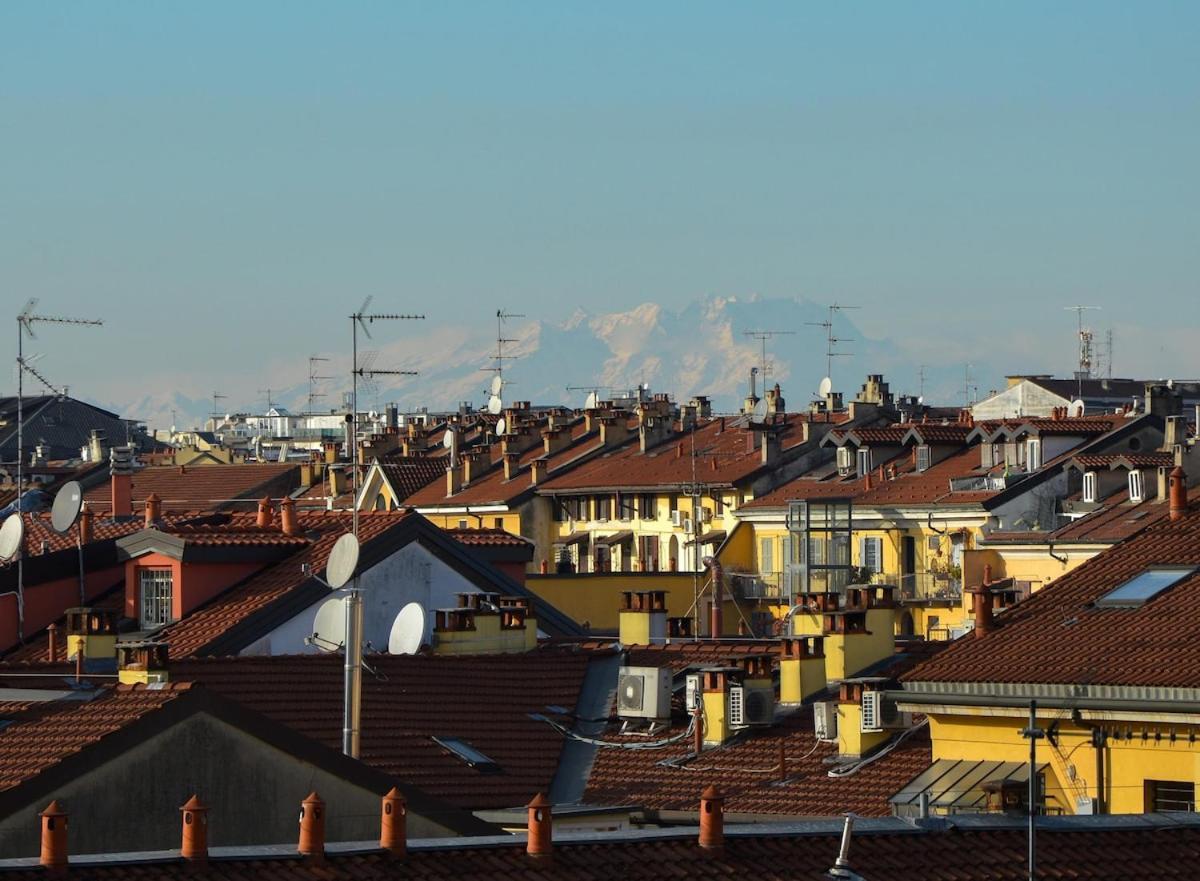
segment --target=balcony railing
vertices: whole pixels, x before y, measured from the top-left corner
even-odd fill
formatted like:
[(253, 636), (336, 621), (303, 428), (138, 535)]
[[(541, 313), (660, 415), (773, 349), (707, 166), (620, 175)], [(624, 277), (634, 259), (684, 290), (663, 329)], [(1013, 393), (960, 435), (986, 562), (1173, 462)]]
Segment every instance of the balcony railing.
[(898, 588), (898, 598), (904, 600), (961, 600), (962, 588), (961, 578), (946, 572), (932, 571), (901, 575), (885, 573), (872, 573), (870, 581), (874, 584), (891, 584)]
[(746, 599), (779, 599), (787, 594), (782, 588), (783, 582), (783, 572), (770, 572), (768, 573), (730, 573), (730, 582), (736, 595)]

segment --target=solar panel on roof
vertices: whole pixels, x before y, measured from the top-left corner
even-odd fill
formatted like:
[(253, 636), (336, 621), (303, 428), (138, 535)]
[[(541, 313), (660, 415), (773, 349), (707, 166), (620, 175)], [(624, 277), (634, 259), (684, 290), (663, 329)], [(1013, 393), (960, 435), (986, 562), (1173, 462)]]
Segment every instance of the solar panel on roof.
[(464, 740), (455, 737), (437, 736), (432, 736), (433, 740), (444, 748), (448, 750), (472, 768), (485, 773), (497, 773), (501, 770), (499, 764)]
[(1192, 566), (1177, 566), (1175, 567), (1157, 567), (1145, 570), (1098, 599), (1095, 604), (1098, 608), (1137, 608), (1175, 584), (1196, 572), (1198, 567)]

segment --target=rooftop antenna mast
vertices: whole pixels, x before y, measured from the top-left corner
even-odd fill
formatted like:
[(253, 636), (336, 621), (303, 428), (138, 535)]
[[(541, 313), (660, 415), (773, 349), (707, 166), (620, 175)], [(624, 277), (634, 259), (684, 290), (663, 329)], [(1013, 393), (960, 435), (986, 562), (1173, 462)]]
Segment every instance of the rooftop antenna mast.
[(919, 367), (919, 397), (922, 401), (924, 398), (924, 391), (926, 376), (926, 370), (928, 365), (922, 364)]
[(764, 390), (766, 386), (767, 377), (771, 372), (771, 364), (767, 358), (767, 342), (771, 337), (786, 335), (795, 335), (795, 331), (763, 330), (743, 331), (743, 336), (751, 337), (759, 340), (761, 344), (761, 354), (760, 367)]
[[(23, 353), (23, 343), (26, 335), (31, 339), (37, 339), (33, 329), (34, 324), (43, 323), (84, 326), (102, 326), (102, 319), (83, 319), (71, 317), (42, 315), (35, 312), (38, 298), (30, 298), (18, 315), (17, 380), (18, 384), (17, 407), (17, 462), (16, 489), (17, 513), (24, 524), (22, 507), (24, 450), (23, 441), (23, 376), (27, 370), (49, 388), (54, 388), (30, 366)], [(18, 637), (23, 641), (23, 553), (18, 550), (17, 561)]]
[(827, 345), (826, 356), (827, 364), (826, 377), (832, 378), (832, 362), (835, 357), (843, 357), (850, 356), (854, 353), (835, 351), (838, 343), (852, 341), (852, 338), (839, 338), (834, 335), (834, 325), (836, 313), (843, 311), (859, 309), (859, 306), (838, 304), (836, 302), (828, 306), (828, 314), (826, 320), (822, 322), (805, 322), (810, 326), (816, 326), (825, 328), (827, 337)]
[(496, 352), (493, 358), (495, 365), (479, 369), (494, 373), (498, 380), (498, 384), (494, 382), (490, 393), (494, 396), (502, 394), (502, 387), (506, 384), (503, 376), (504, 364), (505, 360), (514, 360), (519, 356), (507, 355), (503, 352), (505, 344), (513, 344), (519, 342), (518, 338), (504, 338), (503, 326), (506, 321), (513, 318), (525, 318), (524, 314), (507, 312), (503, 309), (498, 309), (496, 313), (497, 327)]
[(972, 364), (968, 362), (964, 366), (964, 407), (970, 407), (972, 402), (971, 395), (971, 384), (973, 380), (971, 373)]
[(1078, 357), (1078, 366), (1076, 371), (1077, 389), (1078, 394), (1082, 397), (1082, 380), (1090, 377), (1093, 364), (1093, 331), (1083, 325), (1084, 312), (1089, 310), (1098, 311), (1103, 307), (1088, 305), (1074, 305), (1063, 308), (1067, 311), (1075, 311), (1077, 315)]
[(271, 411), (273, 405), (271, 389), (268, 388), (264, 390), (258, 390), (258, 394), (264, 394), (266, 399), (267, 412)]
[(308, 378), (309, 388), (307, 404), (307, 409), (310, 414), (314, 412), (315, 401), (325, 398), (325, 394), (319, 391), (322, 382), (332, 378), (331, 376), (319, 375), (317, 365), (321, 362), (328, 362), (329, 358), (314, 355), (309, 357), (309, 374)]
[(217, 420), (220, 416), (220, 411), (218, 406), (218, 402), (227, 398), (227, 396), (216, 391), (214, 391), (212, 395), (213, 405), (211, 414), (214, 421), (213, 426), (214, 432), (217, 426)]
[[(356, 571), (345, 599), (345, 639), (343, 733), (343, 753), (358, 759), (360, 744), (363, 609), (358, 575)], [(374, 296), (367, 296), (360, 308), (350, 317), (352, 329), (351, 408), (350, 466), (352, 482), (352, 533), (357, 544), (359, 529), (357, 448), (358, 406), (358, 381), (360, 377), (371, 379), (378, 375), (416, 375), (415, 371), (363, 369), (358, 362), (358, 333), (360, 328), (367, 338), (372, 338), (368, 325), (378, 321), (424, 320), (425, 315), (367, 312)]]

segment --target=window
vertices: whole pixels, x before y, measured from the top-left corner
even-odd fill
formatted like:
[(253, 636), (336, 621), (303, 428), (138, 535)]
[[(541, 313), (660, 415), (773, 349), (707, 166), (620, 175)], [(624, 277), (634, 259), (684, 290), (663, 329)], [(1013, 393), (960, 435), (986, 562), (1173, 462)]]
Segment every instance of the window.
[(586, 520), (588, 512), (588, 501), (587, 497), (577, 496), (568, 499), (568, 511), (571, 518), (576, 521)]
[(882, 573), (882, 539), (878, 537), (865, 537), (860, 540), (860, 566), (872, 573)]
[(1027, 439), (1026, 461), (1028, 470), (1033, 471), (1041, 467), (1042, 463), (1041, 456), (1041, 445), (1039, 439)]
[(1194, 782), (1145, 780), (1145, 811), (1150, 812), (1195, 812), (1195, 786)]
[(774, 539), (769, 537), (760, 539), (759, 565), (759, 570), (760, 574), (769, 574), (775, 572), (774, 563)]
[(619, 519), (623, 521), (630, 521), (636, 516), (635, 501), (634, 495), (618, 494), (618, 505)]
[(983, 443), (980, 448), (981, 452), (981, 465), (983, 468), (990, 469), (996, 464), (993, 445), (987, 443)]
[(870, 448), (862, 448), (857, 451), (857, 474), (860, 476), (866, 475), (872, 468), (872, 457)]
[(678, 510), (679, 496), (671, 493), (668, 497), (668, 510), (670, 514), (674, 514)]
[(459, 519), (457, 526), (458, 529), (468, 529), (468, 521), (465, 519)]
[(1132, 502), (1142, 502), (1144, 499), (1144, 482), (1143, 473), (1139, 470), (1130, 470), (1128, 477), (1128, 487), (1129, 497)]
[(640, 536), (638, 540), (639, 548), (639, 555), (642, 571), (658, 571), (659, 553), (659, 537), (655, 535)]
[(464, 740), (455, 737), (433, 736), (433, 740), (472, 768), (485, 773), (498, 773), (502, 770), (496, 762)]
[(853, 451), (848, 447), (838, 447), (837, 452), (837, 467), (839, 474), (845, 476), (850, 474), (852, 468), (853, 458)]
[(600, 521), (607, 521), (611, 519), (612, 499), (608, 496), (597, 496), (594, 501), (595, 509), (595, 520)]
[(927, 445), (923, 444), (916, 447), (916, 463), (917, 471), (922, 472), (927, 471), (931, 465), (931, 448)]
[(723, 497), (719, 495), (715, 495), (712, 497), (714, 517), (722, 517), (724, 513), (725, 501)]
[(1097, 486), (1098, 480), (1096, 472), (1084, 472), (1083, 479), (1082, 500), (1086, 503), (1093, 503), (1097, 501)]
[(502, 517), (495, 517), (493, 521), (493, 525), (495, 529), (504, 529), (504, 522)]
[(1099, 608), (1138, 608), (1167, 589), (1195, 573), (1198, 567), (1194, 566), (1172, 566), (1147, 569), (1098, 599), (1094, 604)]
[(650, 494), (640, 496), (639, 505), (640, 517), (644, 520), (653, 520), (657, 519), (657, 496)]
[(141, 601), (141, 627), (146, 628), (158, 627), (170, 623), (172, 619), (173, 574), (171, 568), (140, 568), (139, 573), (139, 582)]

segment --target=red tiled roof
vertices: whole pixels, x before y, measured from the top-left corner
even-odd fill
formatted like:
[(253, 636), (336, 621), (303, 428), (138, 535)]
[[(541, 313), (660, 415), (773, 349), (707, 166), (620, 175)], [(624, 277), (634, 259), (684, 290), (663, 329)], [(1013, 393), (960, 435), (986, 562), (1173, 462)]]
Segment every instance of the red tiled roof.
[(106, 690), (92, 700), (59, 700), (0, 704), (0, 719), (13, 720), (0, 737), (0, 790), (10, 789), (35, 777), (54, 765), (146, 715), (159, 709), (189, 687), (187, 683), (177, 683), (154, 691), (143, 686), (120, 686)]
[[(548, 724), (528, 718), (550, 705), (575, 707), (588, 663), (588, 654), (565, 648), (543, 648), (523, 654), (464, 656), (416, 656), (369, 655), (366, 660), (372, 671), (363, 675), (362, 760), (457, 806), (475, 809), (509, 807), (525, 803), (536, 792), (550, 787), (564, 741)], [(305, 656), (202, 659), (172, 662), (172, 674), (188, 678), (331, 747), (340, 748), (343, 669), (341, 655), (309, 655)], [(462, 738), (500, 765), (500, 773), (489, 774), (472, 768), (430, 739), (433, 735)]]
[[(698, 426), (695, 431), (679, 434), (643, 453), (636, 441), (594, 458), (585, 464), (566, 471), (560, 476), (552, 476), (538, 488), (550, 491), (620, 487), (643, 488), (691, 482), (693, 478), (692, 445), (703, 454), (696, 466), (701, 480), (707, 483), (734, 484), (762, 470), (761, 451), (756, 446), (748, 450), (748, 438), (753, 435), (746, 427), (724, 419), (712, 419)], [(779, 436), (782, 450), (786, 450), (804, 442), (806, 424), (810, 421), (805, 414), (788, 414)]]
[(1136, 608), (1095, 608), (1094, 601), (1150, 567), (1158, 565), (1200, 564), (1200, 511), (1193, 507), (1181, 521), (1162, 520), (1057, 579), (1030, 598), (998, 616), (996, 629), (983, 639), (957, 640), (939, 655), (904, 676), (909, 681), (1016, 683), (1088, 683), (1097, 685), (1200, 688), (1200, 645), (1194, 637), (1200, 630), (1200, 572), (1193, 574)]
[(1082, 468), (1090, 470), (1109, 469), (1114, 467), (1139, 468), (1147, 468), (1168, 467), (1173, 464), (1173, 455), (1168, 452), (1149, 452), (1145, 453), (1123, 452), (1109, 453), (1083, 454), (1073, 457), (1072, 462)]
[[(518, 881), (553, 878), (568, 881), (664, 881), (668, 879), (720, 879), (730, 881), (826, 881), (839, 851), (840, 828), (765, 829), (733, 834), (727, 826), (724, 847), (718, 851), (698, 847), (694, 830), (650, 834), (612, 833), (581, 841), (554, 840), (553, 861), (527, 856), (523, 841), (463, 839), (411, 843), (403, 860), (377, 850), (347, 852), (330, 849), (320, 865), (275, 851), (229, 854), (198, 864), (172, 856), (138, 855), (85, 862), (88, 857), (73, 857), (68, 876), (86, 881), (133, 881), (176, 878), (221, 881), (314, 881), (390, 881), (394, 879), (465, 881)], [(1028, 838), (1020, 825), (1001, 822), (981, 827), (963, 824), (940, 830), (896, 825), (875, 831), (861, 824), (854, 829), (849, 855), (851, 870), (865, 881), (1025, 881)], [(1159, 819), (1118, 825), (1113, 819), (1097, 817), (1076, 825), (1038, 829), (1038, 877), (1060, 881), (1153, 881), (1190, 878), (1200, 852), (1200, 828), (1186, 820)], [(32, 865), (0, 871), (14, 881), (41, 881), (47, 870)]]
[(402, 503), (419, 490), (439, 479), (445, 479), (446, 464), (444, 460), (427, 456), (406, 456), (394, 453), (380, 458), (379, 465), (388, 482), (397, 496), (397, 503)]
[(499, 546), (525, 548), (532, 544), (529, 540), (501, 529), (490, 528), (466, 529), (453, 528), (444, 530), (460, 543), (470, 546)]
[[(298, 485), (299, 463), (263, 463), (259, 464), (148, 467), (135, 472), (132, 477), (132, 499), (135, 506), (144, 505), (146, 497), (153, 493), (159, 495), (164, 510), (210, 510), (226, 506), (233, 499), (252, 499), (264, 494), (258, 490), (266, 485), (278, 481), (292, 489)], [(85, 491), (84, 499), (96, 512), (109, 511), (111, 504), (111, 485), (106, 481)], [(288, 481), (289, 474), (295, 478)]]

